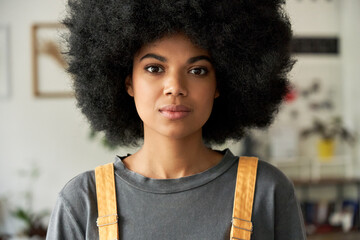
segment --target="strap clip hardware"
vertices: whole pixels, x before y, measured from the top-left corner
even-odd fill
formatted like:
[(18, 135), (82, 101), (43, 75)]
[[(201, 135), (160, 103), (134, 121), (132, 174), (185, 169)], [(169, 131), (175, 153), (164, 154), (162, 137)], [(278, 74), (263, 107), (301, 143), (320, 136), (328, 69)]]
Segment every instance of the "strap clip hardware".
[[(101, 227), (111, 225), (118, 223), (118, 215), (116, 214), (110, 214), (112, 215), (108, 215), (99, 217), (98, 218), (96, 222), (98, 227)], [(109, 223), (104, 223), (107, 221), (101, 220), (103, 218), (110, 218), (106, 220), (115, 220)], [(115, 218), (112, 216), (116, 216)], [(111, 218), (112, 217), (114, 218)]]
[[(232, 221), (232, 226), (236, 228), (244, 230), (249, 232), (253, 232), (253, 226), (252, 222), (247, 220), (235, 217), (234, 216), (232, 220), (231, 223)], [(238, 220), (243, 221), (249, 223), (251, 227), (250, 228), (250, 229), (242, 227), (241, 227), (234, 225), (234, 220)]]

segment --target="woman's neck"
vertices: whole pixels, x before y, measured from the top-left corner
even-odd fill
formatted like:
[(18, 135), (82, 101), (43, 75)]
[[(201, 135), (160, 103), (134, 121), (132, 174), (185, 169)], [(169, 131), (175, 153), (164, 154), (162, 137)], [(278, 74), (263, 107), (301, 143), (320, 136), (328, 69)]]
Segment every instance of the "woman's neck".
[(147, 177), (161, 179), (178, 178), (187, 176), (202, 172), (216, 165), (222, 158), (221, 154), (206, 147), (203, 143), (201, 133), (200, 134), (180, 139), (173, 139), (162, 136), (151, 136), (151, 138), (144, 137), (144, 144), (140, 150), (128, 158), (124, 159), (124, 164), (131, 170)]

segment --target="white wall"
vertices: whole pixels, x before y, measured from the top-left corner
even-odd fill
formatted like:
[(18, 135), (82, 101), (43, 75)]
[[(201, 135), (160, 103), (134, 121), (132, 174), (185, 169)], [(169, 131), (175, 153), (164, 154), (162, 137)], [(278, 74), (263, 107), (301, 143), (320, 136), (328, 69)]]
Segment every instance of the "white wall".
[[(320, 92), (316, 95), (314, 100), (326, 99), (330, 91), (333, 91), (332, 95), (336, 110), (340, 115), (343, 104), (342, 97), (342, 59), (341, 54), (298, 54), (294, 56), (297, 62), (290, 74), (291, 81), (299, 88), (304, 88), (309, 87), (314, 79), (319, 79), (321, 86)], [(294, 36), (305, 37), (337, 37), (341, 40), (341, 18), (340, 5), (342, 4), (340, 0), (334, 0), (330, 1), (326, 0), (287, 0), (286, 9), (289, 15), (293, 28)], [(310, 102), (298, 101), (291, 108), (301, 109), (298, 120), (298, 127), (303, 128), (307, 127), (312, 124), (313, 114), (306, 114), (309, 109), (306, 105)], [(325, 112), (318, 113), (325, 118), (327, 117)]]
[[(301, 131), (312, 127), (314, 118), (318, 118), (325, 119), (336, 112), (341, 112), (342, 101), (341, 62), (341, 58), (340, 54), (297, 54), (293, 56), (297, 61), (289, 75), (291, 82), (295, 87), (297, 94), (296, 100), (283, 105), (274, 123), (270, 129), (270, 141), (269, 139), (271, 161), (278, 162), (289, 161), (289, 159), (299, 159), (298, 156), (309, 156), (316, 155), (316, 149), (311, 141), (303, 141), (299, 136)], [(340, 19), (341, 17), (339, 9), (340, 1), (336, 0), (329, 1), (325, 0), (287, 0), (285, 9), (289, 15), (294, 35), (298, 37), (340, 37)], [(319, 102), (330, 98), (330, 92), (333, 92), (331, 99), (336, 105), (336, 109), (332, 110), (320, 111), (311, 110), (309, 106), (311, 102)], [(320, 84), (320, 91), (306, 98), (301, 95), (301, 91), (310, 87), (316, 79)], [(283, 169), (287, 175), (291, 175), (288, 169)], [(293, 172), (297, 172), (296, 167)], [(295, 118), (294, 112), (297, 113)]]
[[(301, 65), (304, 62), (328, 62), (331, 64), (339, 64), (339, 73), (338, 86), (341, 93), (342, 109), (347, 125), (353, 129), (360, 125), (355, 123), (360, 121), (360, 107), (356, 100), (360, 100), (360, 70), (358, 63), (360, 59), (360, 49), (359, 45), (360, 39), (360, 29), (357, 25), (360, 21), (360, 0), (287, 0), (286, 9), (288, 11), (292, 24), (295, 36), (330, 36), (339, 37), (340, 41), (340, 54), (337, 56), (315, 56), (313, 55), (309, 57), (303, 56), (298, 57)], [(302, 74), (297, 72), (297, 63), (295, 69), (296, 74)], [(330, 69), (327, 71), (334, 71), (334, 69)]]
[[(334, 97), (336, 104), (336, 113), (342, 116), (346, 127), (352, 131), (360, 133), (360, 70), (359, 66), (360, 58), (360, 29), (358, 25), (360, 22), (360, 0), (288, 0), (286, 8), (290, 16), (295, 36), (339, 37), (340, 43), (339, 55), (297, 55), (298, 62), (295, 65), (291, 75), (293, 82), (300, 86), (308, 85), (309, 80), (315, 77), (323, 78), (323, 84), (335, 88)], [(330, 187), (328, 188), (317, 188), (310, 192), (310, 199), (334, 199), (336, 195), (336, 189)], [(353, 171), (354, 177), (360, 177), (360, 140), (354, 149), (355, 154), (348, 148), (340, 154), (353, 156), (354, 166)], [(356, 199), (358, 193), (352, 188), (346, 188), (345, 197)], [(309, 122), (310, 113), (301, 118), (297, 127), (301, 127), (306, 126)], [(342, 167), (338, 167), (336, 170), (339, 176), (344, 175)], [(312, 146), (307, 146), (308, 151)], [(326, 118), (325, 114), (322, 118)]]
[(346, 123), (350, 128), (360, 130), (360, 105), (356, 103), (360, 101), (360, 70), (359, 66), (360, 54), (360, 49), (359, 45), (360, 39), (360, 28), (356, 25), (360, 23), (360, 0), (355, 0), (288, 0), (286, 9), (289, 13), (293, 27), (295, 36), (337, 36), (340, 40), (340, 55), (337, 57), (328, 57), (324, 60), (324, 57), (313, 57), (310, 59), (303, 56), (301, 60), (308, 61), (328, 61), (334, 64), (338, 59), (340, 67), (339, 90), (342, 91), (342, 111)]
[[(61, 0), (0, 0), (0, 22), (9, 25), (11, 43), (10, 47), (11, 57), (10, 69), (11, 73), (11, 97), (0, 100), (0, 199), (5, 196), (10, 200), (10, 204), (7, 208), (22, 204), (24, 198), (21, 194), (28, 186), (28, 178), (20, 177), (18, 172), (22, 169), (29, 170), (34, 164), (39, 166), (41, 174), (34, 187), (34, 210), (52, 209), (59, 191), (66, 182), (79, 173), (92, 169), (98, 165), (113, 161), (115, 154), (123, 155), (127, 150), (108, 151), (98, 142), (88, 140), (89, 129), (87, 122), (76, 107), (74, 99), (41, 99), (35, 98), (32, 94), (31, 32), (31, 24), (42, 22), (58, 22), (63, 14), (65, 1)], [(7, 228), (10, 232), (13, 224), (8, 224)]]
[(338, 8), (342, 5), (343, 0), (286, 0), (286, 9), (290, 17), (293, 28), (295, 35), (310, 36), (337, 36), (340, 31), (340, 22), (341, 14)]
[[(346, 123), (350, 128), (356, 130), (360, 135), (360, 61), (360, 28), (358, 25), (360, 22), (360, 0), (344, 0), (340, 6), (341, 18), (341, 34), (342, 38), (341, 40), (342, 62), (342, 72), (344, 104), (344, 115)], [(357, 176), (360, 177), (360, 140), (355, 154), (357, 162)]]

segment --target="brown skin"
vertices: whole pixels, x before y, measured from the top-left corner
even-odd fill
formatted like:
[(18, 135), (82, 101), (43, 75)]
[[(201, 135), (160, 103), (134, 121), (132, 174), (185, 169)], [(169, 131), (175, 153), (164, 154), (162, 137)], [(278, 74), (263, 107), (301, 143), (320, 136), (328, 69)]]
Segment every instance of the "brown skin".
[[(180, 33), (165, 37), (150, 44), (143, 46), (134, 57), (132, 75), (126, 78), (127, 93), (134, 98), (137, 111), (144, 124), (144, 144), (138, 152), (124, 159), (124, 164), (131, 170), (147, 177), (161, 179), (178, 178), (202, 172), (218, 164), (223, 155), (206, 147), (202, 140), (202, 127), (208, 119), (212, 110), (214, 99), (219, 96), (216, 85), (215, 71), (208, 52), (196, 46), (184, 35)], [(182, 110), (163, 110), (167, 106), (181, 106), (186, 108), (185, 114)]]

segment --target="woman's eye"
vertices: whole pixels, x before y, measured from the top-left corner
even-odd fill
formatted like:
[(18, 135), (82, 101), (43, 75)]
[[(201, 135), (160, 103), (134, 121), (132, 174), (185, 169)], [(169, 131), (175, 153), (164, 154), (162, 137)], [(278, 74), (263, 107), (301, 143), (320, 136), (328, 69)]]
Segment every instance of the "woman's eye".
[(204, 68), (195, 68), (193, 70), (192, 68), (189, 72), (192, 74), (197, 75), (204, 75), (208, 73), (208, 70)]
[(160, 73), (165, 71), (159, 66), (148, 66), (144, 68), (146, 69), (145, 70), (151, 73)]

